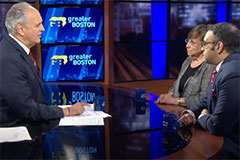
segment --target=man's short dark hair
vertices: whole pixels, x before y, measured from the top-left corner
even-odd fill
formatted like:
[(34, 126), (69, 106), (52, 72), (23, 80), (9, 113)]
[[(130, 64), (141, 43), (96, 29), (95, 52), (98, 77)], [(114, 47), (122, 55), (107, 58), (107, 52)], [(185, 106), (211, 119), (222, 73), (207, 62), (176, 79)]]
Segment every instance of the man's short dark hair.
[(220, 41), (224, 44), (224, 48), (227, 52), (231, 53), (240, 52), (240, 30), (234, 25), (227, 22), (224, 22), (220, 23), (212, 25), (208, 25), (208, 30), (212, 31), (214, 35), (214, 41), (216, 42)]

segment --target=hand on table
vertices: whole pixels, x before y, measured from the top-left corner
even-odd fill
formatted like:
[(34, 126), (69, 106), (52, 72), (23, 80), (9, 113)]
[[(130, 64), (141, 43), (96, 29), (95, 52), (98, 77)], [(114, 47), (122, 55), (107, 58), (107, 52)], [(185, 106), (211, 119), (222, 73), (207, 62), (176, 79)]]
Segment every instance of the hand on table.
[(196, 123), (196, 119), (191, 115), (188, 113), (184, 114), (181, 118), (180, 116), (179, 123), (180, 121), (180, 126), (186, 126), (192, 123), (193, 124), (194, 124)]
[(207, 109), (203, 109), (201, 113), (202, 114), (209, 114), (208, 110)]
[(159, 103), (172, 104), (177, 105), (178, 104), (177, 99), (178, 98), (174, 98), (171, 93), (167, 93), (169, 94), (161, 94), (157, 100), (156, 99), (155, 103)]
[(79, 115), (83, 113), (85, 109), (84, 110), (84, 106), (86, 107), (90, 107), (90, 104), (88, 103), (82, 102), (78, 102), (69, 107), (65, 108), (64, 108), (63, 112), (64, 110), (64, 116), (72, 116)]

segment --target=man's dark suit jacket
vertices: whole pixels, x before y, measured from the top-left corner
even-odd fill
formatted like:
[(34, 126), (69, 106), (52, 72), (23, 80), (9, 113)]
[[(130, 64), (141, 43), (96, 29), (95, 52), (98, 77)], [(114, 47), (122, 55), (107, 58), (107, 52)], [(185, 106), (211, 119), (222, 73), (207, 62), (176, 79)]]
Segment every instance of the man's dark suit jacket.
[(206, 130), (213, 134), (221, 136), (229, 136), (239, 141), (239, 129), (240, 107), (240, 53), (233, 53), (228, 56), (223, 62), (220, 68), (215, 77), (213, 88), (210, 83), (210, 85), (205, 97), (201, 99), (200, 103), (191, 109), (194, 113), (197, 119), (203, 109), (208, 109), (210, 114), (205, 115), (198, 119), (198, 123)]
[(28, 124), (34, 124), (52, 119), (56, 119), (64, 117), (63, 112), (61, 108), (52, 106), (48, 106), (45, 100), (44, 95), (44, 90), (33, 65), (30, 58), (19, 44), (9, 36), (5, 36), (0, 43), (0, 107), (0, 126), (12, 126)]

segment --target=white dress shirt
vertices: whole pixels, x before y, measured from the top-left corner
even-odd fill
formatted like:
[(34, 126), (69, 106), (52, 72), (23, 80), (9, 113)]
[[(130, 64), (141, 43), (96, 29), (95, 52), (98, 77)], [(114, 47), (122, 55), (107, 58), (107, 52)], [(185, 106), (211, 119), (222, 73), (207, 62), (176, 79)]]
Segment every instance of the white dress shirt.
[(20, 41), (16, 38), (10, 34), (8, 35), (14, 40), (23, 48), (27, 55), (29, 55), (30, 51), (30, 49)]

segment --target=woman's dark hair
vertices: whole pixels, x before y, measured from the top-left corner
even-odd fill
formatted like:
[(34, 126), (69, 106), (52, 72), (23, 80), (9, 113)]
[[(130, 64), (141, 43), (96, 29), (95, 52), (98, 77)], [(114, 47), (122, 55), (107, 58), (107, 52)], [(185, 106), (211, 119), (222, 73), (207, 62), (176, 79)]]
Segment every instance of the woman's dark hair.
[(203, 39), (207, 31), (208, 31), (207, 26), (208, 25), (200, 24), (196, 26), (192, 29), (191, 30), (188, 34), (188, 39), (201, 39), (199, 40), (203, 41)]

